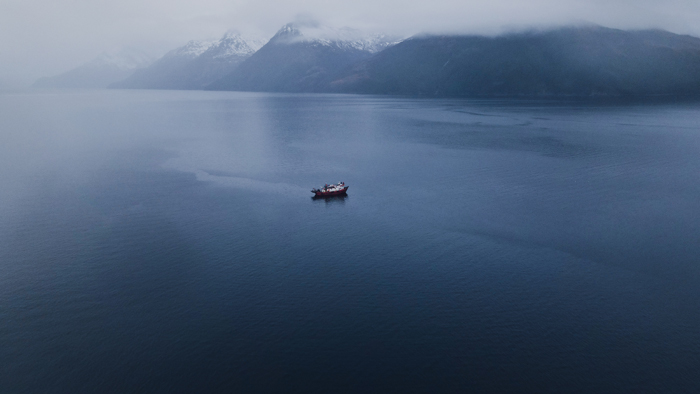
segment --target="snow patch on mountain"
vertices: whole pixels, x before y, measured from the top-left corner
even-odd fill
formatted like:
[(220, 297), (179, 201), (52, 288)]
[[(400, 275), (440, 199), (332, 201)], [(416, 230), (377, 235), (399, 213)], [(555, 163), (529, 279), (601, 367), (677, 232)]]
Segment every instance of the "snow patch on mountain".
[(299, 24), (297, 23), (289, 23), (281, 28), (270, 41), (282, 44), (290, 44), (300, 42), (308, 42), (316, 45), (331, 46), (335, 46), (344, 49), (353, 49), (375, 53), (402, 41), (403, 39), (382, 34), (365, 34), (359, 30), (347, 27), (341, 28), (335, 28), (314, 23)]
[(371, 53), (376, 53), (381, 51), (388, 47), (395, 45), (403, 41), (404, 40), (400, 38), (395, 36), (390, 36), (383, 34), (374, 34), (364, 38), (350, 42), (350, 44), (357, 49), (363, 50), (367, 51)]
[(190, 41), (184, 46), (176, 49), (166, 54), (166, 57), (178, 57), (192, 59), (200, 57), (223, 60), (234, 57), (246, 57), (253, 54), (265, 44), (265, 41), (256, 37), (252, 37), (244, 36), (235, 31), (229, 31), (220, 40), (202, 41)]
[(224, 59), (232, 57), (246, 57), (253, 54), (265, 44), (264, 40), (254, 37), (250, 37), (244, 36), (237, 32), (233, 31), (229, 31), (218, 41), (207, 50), (205, 55), (209, 55), (215, 59)]
[(174, 57), (195, 58), (201, 55), (210, 48), (217, 42), (213, 41), (198, 41), (195, 40), (188, 42), (185, 46), (175, 49), (164, 56), (169, 57)]

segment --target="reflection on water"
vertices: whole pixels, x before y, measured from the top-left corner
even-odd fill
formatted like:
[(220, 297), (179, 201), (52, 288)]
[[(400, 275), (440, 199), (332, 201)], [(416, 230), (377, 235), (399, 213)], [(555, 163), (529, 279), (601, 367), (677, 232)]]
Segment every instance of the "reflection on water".
[(314, 196), (310, 198), (315, 202), (324, 202), (327, 204), (344, 204), (348, 196), (346, 193), (345, 195), (331, 196), (326, 197), (322, 196)]

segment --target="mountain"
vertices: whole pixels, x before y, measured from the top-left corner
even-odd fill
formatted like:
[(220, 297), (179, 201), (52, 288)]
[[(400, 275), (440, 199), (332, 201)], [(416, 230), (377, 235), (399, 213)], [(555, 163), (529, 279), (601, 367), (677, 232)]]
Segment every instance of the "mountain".
[(127, 49), (114, 54), (104, 53), (91, 61), (64, 73), (54, 76), (40, 78), (31, 86), (37, 88), (57, 88), (68, 89), (79, 88), (90, 89), (105, 88), (112, 83), (123, 79), (134, 73), (134, 71), (150, 64), (153, 60), (151, 57), (141, 52)]
[(112, 84), (109, 88), (162, 89), (201, 89), (216, 80), (232, 71), (239, 64), (260, 48), (264, 44), (261, 40), (246, 38), (235, 32), (228, 32), (220, 40), (212, 42), (192, 41), (187, 44), (168, 53), (149, 67), (138, 71), (124, 80)]
[(364, 38), (357, 31), (350, 29), (333, 29), (315, 25), (311, 26), (301, 26), (291, 23), (279, 30), (269, 42), (229, 74), (209, 85), (207, 89), (218, 90), (264, 91), (293, 92), (318, 92), (326, 90), (330, 82), (336, 79), (353, 66), (396, 42), (391, 38), (379, 35)]
[(625, 31), (595, 26), (587, 26), (489, 37), (481, 36), (415, 36), (362, 61), (320, 90), (339, 92), (436, 96), (584, 96), (599, 95), (622, 96), (700, 94), (700, 39), (657, 30)]

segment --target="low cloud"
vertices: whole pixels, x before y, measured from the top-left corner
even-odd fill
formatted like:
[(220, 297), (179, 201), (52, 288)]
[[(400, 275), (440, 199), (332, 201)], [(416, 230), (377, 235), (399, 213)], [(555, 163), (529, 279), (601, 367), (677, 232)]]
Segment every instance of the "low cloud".
[(0, 76), (0, 84), (28, 82), (40, 76), (57, 74), (90, 60), (105, 51), (114, 51), (127, 47), (145, 51), (157, 56), (192, 39), (214, 39), (232, 28), (255, 35), (270, 37), (283, 25), (292, 21), (311, 23), (318, 21), (335, 28), (350, 27), (370, 32), (406, 36), (422, 32), (449, 33), (498, 34), (502, 32), (535, 27), (553, 27), (572, 24), (591, 23), (626, 29), (659, 28), (700, 37), (700, 27), (695, 22), (700, 19), (700, 2), (688, 0), (672, 0), (663, 2), (648, 0), (533, 0), (529, 1), (507, 0), (474, 1), (438, 0), (431, 1), (367, 0), (340, 1), (318, 0), (293, 1), (271, 0), (127, 0), (108, 2), (97, 2), (93, 0), (6, 0), (0, 3)]

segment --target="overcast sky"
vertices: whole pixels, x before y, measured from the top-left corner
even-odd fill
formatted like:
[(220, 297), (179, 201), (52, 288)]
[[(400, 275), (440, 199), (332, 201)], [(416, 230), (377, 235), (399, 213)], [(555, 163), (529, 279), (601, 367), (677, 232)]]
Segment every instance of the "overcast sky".
[(30, 83), (37, 77), (60, 73), (92, 59), (102, 52), (114, 52), (124, 47), (131, 47), (159, 55), (192, 39), (205, 39), (218, 37), (231, 28), (269, 38), (280, 27), (301, 15), (314, 18), (334, 27), (346, 26), (407, 36), (421, 32), (453, 31), (492, 34), (507, 30), (541, 26), (553, 26), (587, 22), (618, 28), (663, 28), (673, 32), (700, 36), (700, 0), (436, 0), (414, 1), (384, 0), (165, 0), (0, 0), (0, 83)]

